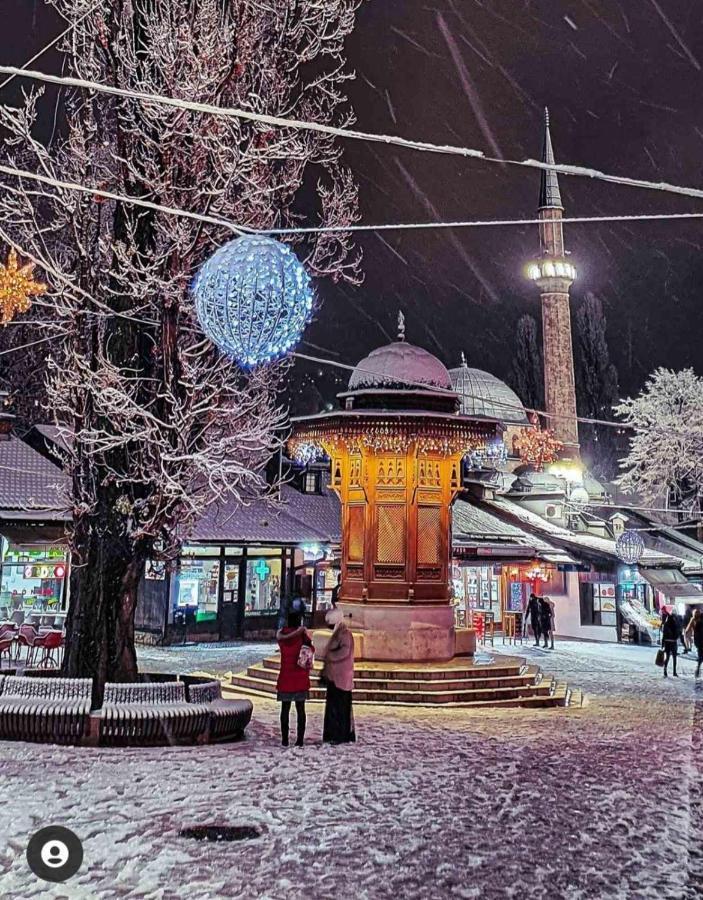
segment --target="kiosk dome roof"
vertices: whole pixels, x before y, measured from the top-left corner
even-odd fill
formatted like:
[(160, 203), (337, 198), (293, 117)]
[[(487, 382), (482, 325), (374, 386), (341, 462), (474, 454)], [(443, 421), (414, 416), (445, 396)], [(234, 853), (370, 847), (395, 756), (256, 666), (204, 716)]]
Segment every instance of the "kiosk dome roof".
[(387, 388), (411, 391), (421, 389), (424, 385), (429, 389), (438, 388), (452, 391), (452, 383), (448, 370), (440, 360), (426, 350), (401, 340), (376, 349), (358, 363), (351, 376), (349, 383), (349, 391), (369, 389)]

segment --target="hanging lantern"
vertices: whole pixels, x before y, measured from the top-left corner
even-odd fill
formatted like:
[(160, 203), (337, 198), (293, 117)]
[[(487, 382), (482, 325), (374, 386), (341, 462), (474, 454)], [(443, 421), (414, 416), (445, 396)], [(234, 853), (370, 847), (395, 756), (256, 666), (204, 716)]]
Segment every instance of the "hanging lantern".
[(616, 542), (616, 552), (619, 558), (626, 564), (632, 565), (637, 563), (643, 555), (645, 548), (644, 540), (638, 532), (630, 529), (623, 532), (618, 538)]
[(313, 295), (309, 277), (303, 266), (288, 246), (263, 235), (244, 235), (222, 246), (202, 267), (193, 285), (197, 315), (204, 332), (220, 349), (244, 367), (251, 367), (283, 355), (298, 342), (308, 321), (313, 303)]
[(33, 263), (20, 264), (16, 251), (11, 248), (5, 265), (0, 264), (0, 323), (5, 326), (14, 319), (15, 315), (26, 312), (31, 308), (31, 296), (39, 296), (47, 292), (46, 285), (34, 279), (34, 267)]

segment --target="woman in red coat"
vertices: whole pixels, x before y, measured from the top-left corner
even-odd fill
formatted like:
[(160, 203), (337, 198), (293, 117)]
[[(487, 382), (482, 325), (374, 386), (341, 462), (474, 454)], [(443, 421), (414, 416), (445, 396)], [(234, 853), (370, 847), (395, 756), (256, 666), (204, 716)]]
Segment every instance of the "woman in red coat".
[(282, 704), (280, 717), (282, 746), (289, 746), (289, 721), (291, 705), (294, 701), (296, 707), (297, 723), (296, 746), (303, 746), (306, 723), (305, 701), (309, 698), (310, 682), (309, 668), (299, 666), (300, 651), (303, 646), (312, 647), (312, 641), (302, 622), (302, 612), (295, 608), (288, 613), (286, 626), (278, 631), (276, 635), (281, 655), (280, 670), (277, 682), (278, 699)]

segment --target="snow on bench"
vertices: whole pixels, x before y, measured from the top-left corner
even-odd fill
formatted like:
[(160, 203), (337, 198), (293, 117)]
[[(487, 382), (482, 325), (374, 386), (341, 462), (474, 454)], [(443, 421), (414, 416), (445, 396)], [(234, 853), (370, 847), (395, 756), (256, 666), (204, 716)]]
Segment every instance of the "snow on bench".
[(209, 723), (209, 712), (206, 704), (187, 703), (184, 683), (176, 681), (156, 683), (106, 683), (102, 708), (92, 715), (100, 717), (100, 743), (107, 744), (173, 743), (206, 739)]
[(92, 678), (28, 678), (21, 676), (3, 676), (0, 680), (0, 738), (55, 743), (78, 743), (88, 731), (92, 689)]
[(253, 707), (251, 701), (245, 699), (227, 700), (222, 698), (222, 687), (219, 681), (214, 680), (202, 683), (191, 683), (188, 688), (188, 698), (191, 703), (207, 705), (210, 719), (209, 726), (209, 741), (216, 741), (241, 738), (252, 717)]

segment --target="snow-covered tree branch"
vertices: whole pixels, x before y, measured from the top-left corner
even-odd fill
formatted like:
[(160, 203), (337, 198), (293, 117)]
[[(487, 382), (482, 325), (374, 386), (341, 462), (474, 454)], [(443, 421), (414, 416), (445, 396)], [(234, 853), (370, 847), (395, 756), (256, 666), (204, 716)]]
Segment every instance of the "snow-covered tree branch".
[[(75, 560), (66, 665), (69, 672), (119, 680), (136, 675), (132, 623), (138, 583), (147, 557), (174, 558), (183, 532), (208, 503), (228, 493), (243, 498), (266, 490), (263, 469), (286, 419), (277, 399), (282, 366), (245, 374), (202, 337), (188, 290), (195, 272), (215, 247), (234, 236), (228, 229), (25, 179), (7, 178), (0, 193), (0, 237), (38, 264), (51, 288), (31, 315), (59, 327), (47, 365), (48, 405), (67, 439), (66, 465), (73, 483), (71, 544)], [(64, 97), (67, 124), (63, 138), (47, 148), (33, 137), (41, 92), (28, 93), (21, 108), (0, 107), (4, 159), (11, 165), (56, 179), (220, 217), (258, 229), (296, 224), (298, 196), (308, 169), (318, 173), (318, 216), (323, 223), (347, 225), (358, 219), (356, 186), (341, 160), (339, 146), (329, 136), (185, 111), (159, 104), (76, 91)], [(103, 0), (50, 0), (67, 21), (77, 23), (65, 40), (66, 69), (73, 75), (137, 91), (338, 124), (352, 121), (343, 91), (347, 77), (342, 46), (353, 25), (358, 0), (231, 0)], [(313, 274), (358, 281), (360, 260), (347, 232), (297, 242), (296, 250)]]

